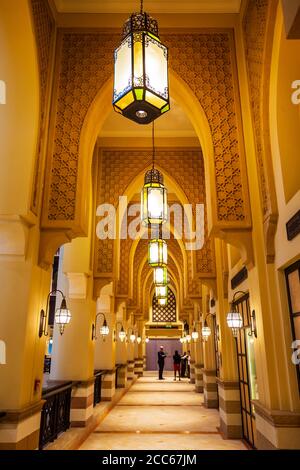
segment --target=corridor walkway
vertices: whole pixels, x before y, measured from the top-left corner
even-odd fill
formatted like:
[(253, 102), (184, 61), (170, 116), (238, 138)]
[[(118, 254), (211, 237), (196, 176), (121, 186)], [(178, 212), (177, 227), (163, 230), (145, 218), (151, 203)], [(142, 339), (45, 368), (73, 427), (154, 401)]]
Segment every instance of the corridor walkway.
[(139, 378), (129, 391), (89, 437), (79, 449), (84, 450), (199, 450), (212, 449), (245, 450), (246, 448), (241, 440), (223, 440), (218, 430), (219, 421), (218, 410), (207, 410), (203, 405), (203, 395), (194, 392), (194, 385), (189, 384), (186, 379), (174, 382), (170, 373), (164, 381), (158, 381), (155, 373), (146, 373), (145, 377)]

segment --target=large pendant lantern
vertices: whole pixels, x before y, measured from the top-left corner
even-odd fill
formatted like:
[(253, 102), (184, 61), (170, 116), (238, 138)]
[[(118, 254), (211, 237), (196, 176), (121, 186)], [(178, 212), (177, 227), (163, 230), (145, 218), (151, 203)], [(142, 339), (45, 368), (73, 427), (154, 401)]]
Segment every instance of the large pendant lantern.
[(155, 289), (155, 295), (157, 299), (167, 298), (168, 296), (168, 287), (167, 285), (165, 286), (156, 286)]
[(168, 275), (167, 268), (165, 267), (156, 267), (153, 271), (153, 281), (155, 286), (162, 286), (167, 285), (168, 281)]
[(158, 239), (154, 239), (149, 242), (148, 247), (148, 264), (152, 267), (165, 267), (167, 264), (168, 253), (167, 250), (167, 245), (166, 241), (160, 238)]
[(115, 111), (132, 120), (140, 124), (148, 124), (170, 109), (169, 100), (168, 71), (168, 49), (160, 41), (158, 31), (158, 22), (143, 11), (143, 1), (141, 1), (141, 9), (140, 13), (133, 13), (126, 22), (123, 29), (123, 40), (121, 44), (114, 52), (114, 88), (113, 103)]
[(142, 224), (145, 226), (157, 224), (161, 224), (167, 221), (167, 190), (163, 183), (163, 176), (157, 169), (153, 168), (145, 174), (144, 186), (141, 195), (141, 214)]

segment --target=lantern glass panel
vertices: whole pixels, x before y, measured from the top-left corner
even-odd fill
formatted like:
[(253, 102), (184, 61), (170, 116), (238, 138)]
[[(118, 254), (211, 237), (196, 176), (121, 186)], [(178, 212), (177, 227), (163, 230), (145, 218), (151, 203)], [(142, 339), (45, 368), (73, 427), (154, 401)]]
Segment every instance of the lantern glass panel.
[(55, 321), (57, 324), (64, 325), (70, 323), (71, 318), (71, 314), (69, 310), (64, 308), (58, 308), (56, 311), (55, 317)]
[(168, 287), (166, 286), (156, 286), (155, 288), (155, 292), (156, 298), (163, 298), (167, 297), (168, 293)]
[(167, 268), (163, 267), (158, 267), (154, 269), (154, 283), (156, 286), (165, 285), (167, 284)]
[(145, 35), (145, 63), (146, 85), (150, 90), (164, 98), (164, 99), (156, 106), (160, 108), (166, 104), (165, 100), (168, 94), (168, 63), (167, 59), (168, 57), (167, 48), (158, 41), (148, 35)]
[(159, 299), (158, 300), (158, 304), (162, 306), (166, 306), (167, 304), (167, 298), (161, 298)]
[(154, 239), (149, 242), (149, 265), (150, 265), (154, 267), (161, 266), (165, 266), (167, 263), (167, 244), (164, 240), (160, 239)]
[(134, 86), (140, 87), (144, 86), (143, 62), (143, 49), (142, 34), (138, 33), (134, 35)]
[[(115, 52), (115, 59), (114, 82), (114, 101), (119, 98), (130, 90), (132, 86), (132, 61), (131, 44), (132, 42), (131, 35), (122, 42), (120, 46)], [(120, 106), (120, 103), (117, 104)]]

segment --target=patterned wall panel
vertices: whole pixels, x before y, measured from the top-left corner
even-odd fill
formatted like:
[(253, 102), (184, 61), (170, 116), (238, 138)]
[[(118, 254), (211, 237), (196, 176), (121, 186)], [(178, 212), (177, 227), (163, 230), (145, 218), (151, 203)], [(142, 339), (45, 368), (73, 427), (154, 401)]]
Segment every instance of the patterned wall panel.
[(249, 0), (243, 21), (243, 25), (246, 59), (248, 71), (252, 118), (255, 132), (256, 152), (259, 171), (260, 185), (263, 212), (264, 216), (271, 212), (271, 193), (270, 182), (266, 173), (266, 160), (270, 159), (270, 143), (268, 133), (268, 129), (264, 129), (263, 112), (268, 113), (268, 103), (266, 111), (263, 109), (265, 98), (269, 89), (270, 79), (270, 74), (271, 52), (267, 47), (268, 36), (267, 38), (269, 23), (273, 23), (273, 29), (275, 24), (275, 17), (278, 0)]
[[(102, 149), (100, 156), (101, 162), (99, 169), (97, 187), (97, 205), (105, 202), (112, 204), (117, 207), (120, 196), (124, 194), (131, 181), (149, 165), (151, 149), (126, 149)], [(194, 205), (198, 203), (205, 203), (204, 163), (200, 149), (178, 149), (157, 149), (156, 153), (159, 166), (168, 174), (171, 168), (172, 177), (186, 194), (188, 201)], [(97, 240), (95, 247), (95, 275), (113, 271), (113, 240)], [(214, 271), (214, 254), (213, 245), (207, 237), (207, 222), (205, 213), (205, 243), (202, 249), (196, 251), (196, 263), (197, 273), (204, 275), (212, 275)], [(129, 254), (132, 243), (127, 240), (121, 240), (120, 261), (125, 265), (129, 263)], [(128, 288), (128, 280), (122, 279), (119, 284), (123, 294)]]
[[(237, 82), (235, 78), (234, 47), (232, 30), (200, 32), (197, 34), (166, 34), (163, 39), (169, 47), (170, 55), (170, 65), (195, 93), (205, 112), (212, 132), (215, 158), (215, 177), (217, 193), (217, 209), (216, 220), (227, 222), (238, 222), (249, 221), (247, 187), (246, 179), (242, 180), (243, 137), (238, 122), (240, 107)], [(61, 221), (62, 226), (78, 227), (81, 215), (76, 213), (76, 199), (78, 168), (79, 142), (85, 116), (93, 100), (107, 79), (111, 77), (113, 72), (113, 51), (120, 41), (119, 34), (111, 34), (62, 31), (59, 37), (57, 49), (57, 81), (54, 88), (56, 99), (53, 104), (54, 122), (54, 143), (53, 152), (48, 163), (49, 175), (47, 179), (44, 204), (48, 211), (47, 218), (42, 220), (46, 227), (57, 226), (57, 221)]]
[(31, 205), (31, 209), (36, 215), (38, 208), (38, 199), (40, 182), (41, 160), (42, 160), (41, 151), (42, 127), (44, 123), (47, 88), (49, 79), (51, 54), (55, 30), (55, 24), (50, 9), (46, 0), (31, 0), (31, 4), (36, 42), (38, 59), (40, 84), (40, 131), (38, 141), (37, 157), (36, 158), (34, 174), (34, 181)]
[(176, 322), (176, 299), (174, 294), (171, 289), (169, 289), (168, 294), (168, 302), (166, 306), (163, 306), (159, 305), (157, 300), (155, 296), (153, 296), (152, 305), (152, 321), (155, 322), (161, 323), (162, 322), (167, 323)]

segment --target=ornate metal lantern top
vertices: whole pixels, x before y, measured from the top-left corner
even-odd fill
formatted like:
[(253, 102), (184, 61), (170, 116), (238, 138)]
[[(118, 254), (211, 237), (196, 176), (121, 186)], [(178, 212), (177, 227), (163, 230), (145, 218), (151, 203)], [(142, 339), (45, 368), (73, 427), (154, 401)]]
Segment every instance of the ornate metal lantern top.
[(156, 183), (162, 185), (164, 184), (164, 178), (161, 172), (155, 168), (154, 167), (152, 168), (146, 172), (144, 180), (145, 185), (148, 184), (152, 183)]
[(142, 11), (138, 12), (132, 14), (125, 23), (123, 29), (122, 39), (124, 39), (130, 34), (134, 32), (148, 32), (152, 34), (159, 39), (158, 22), (152, 17), (147, 13)]

